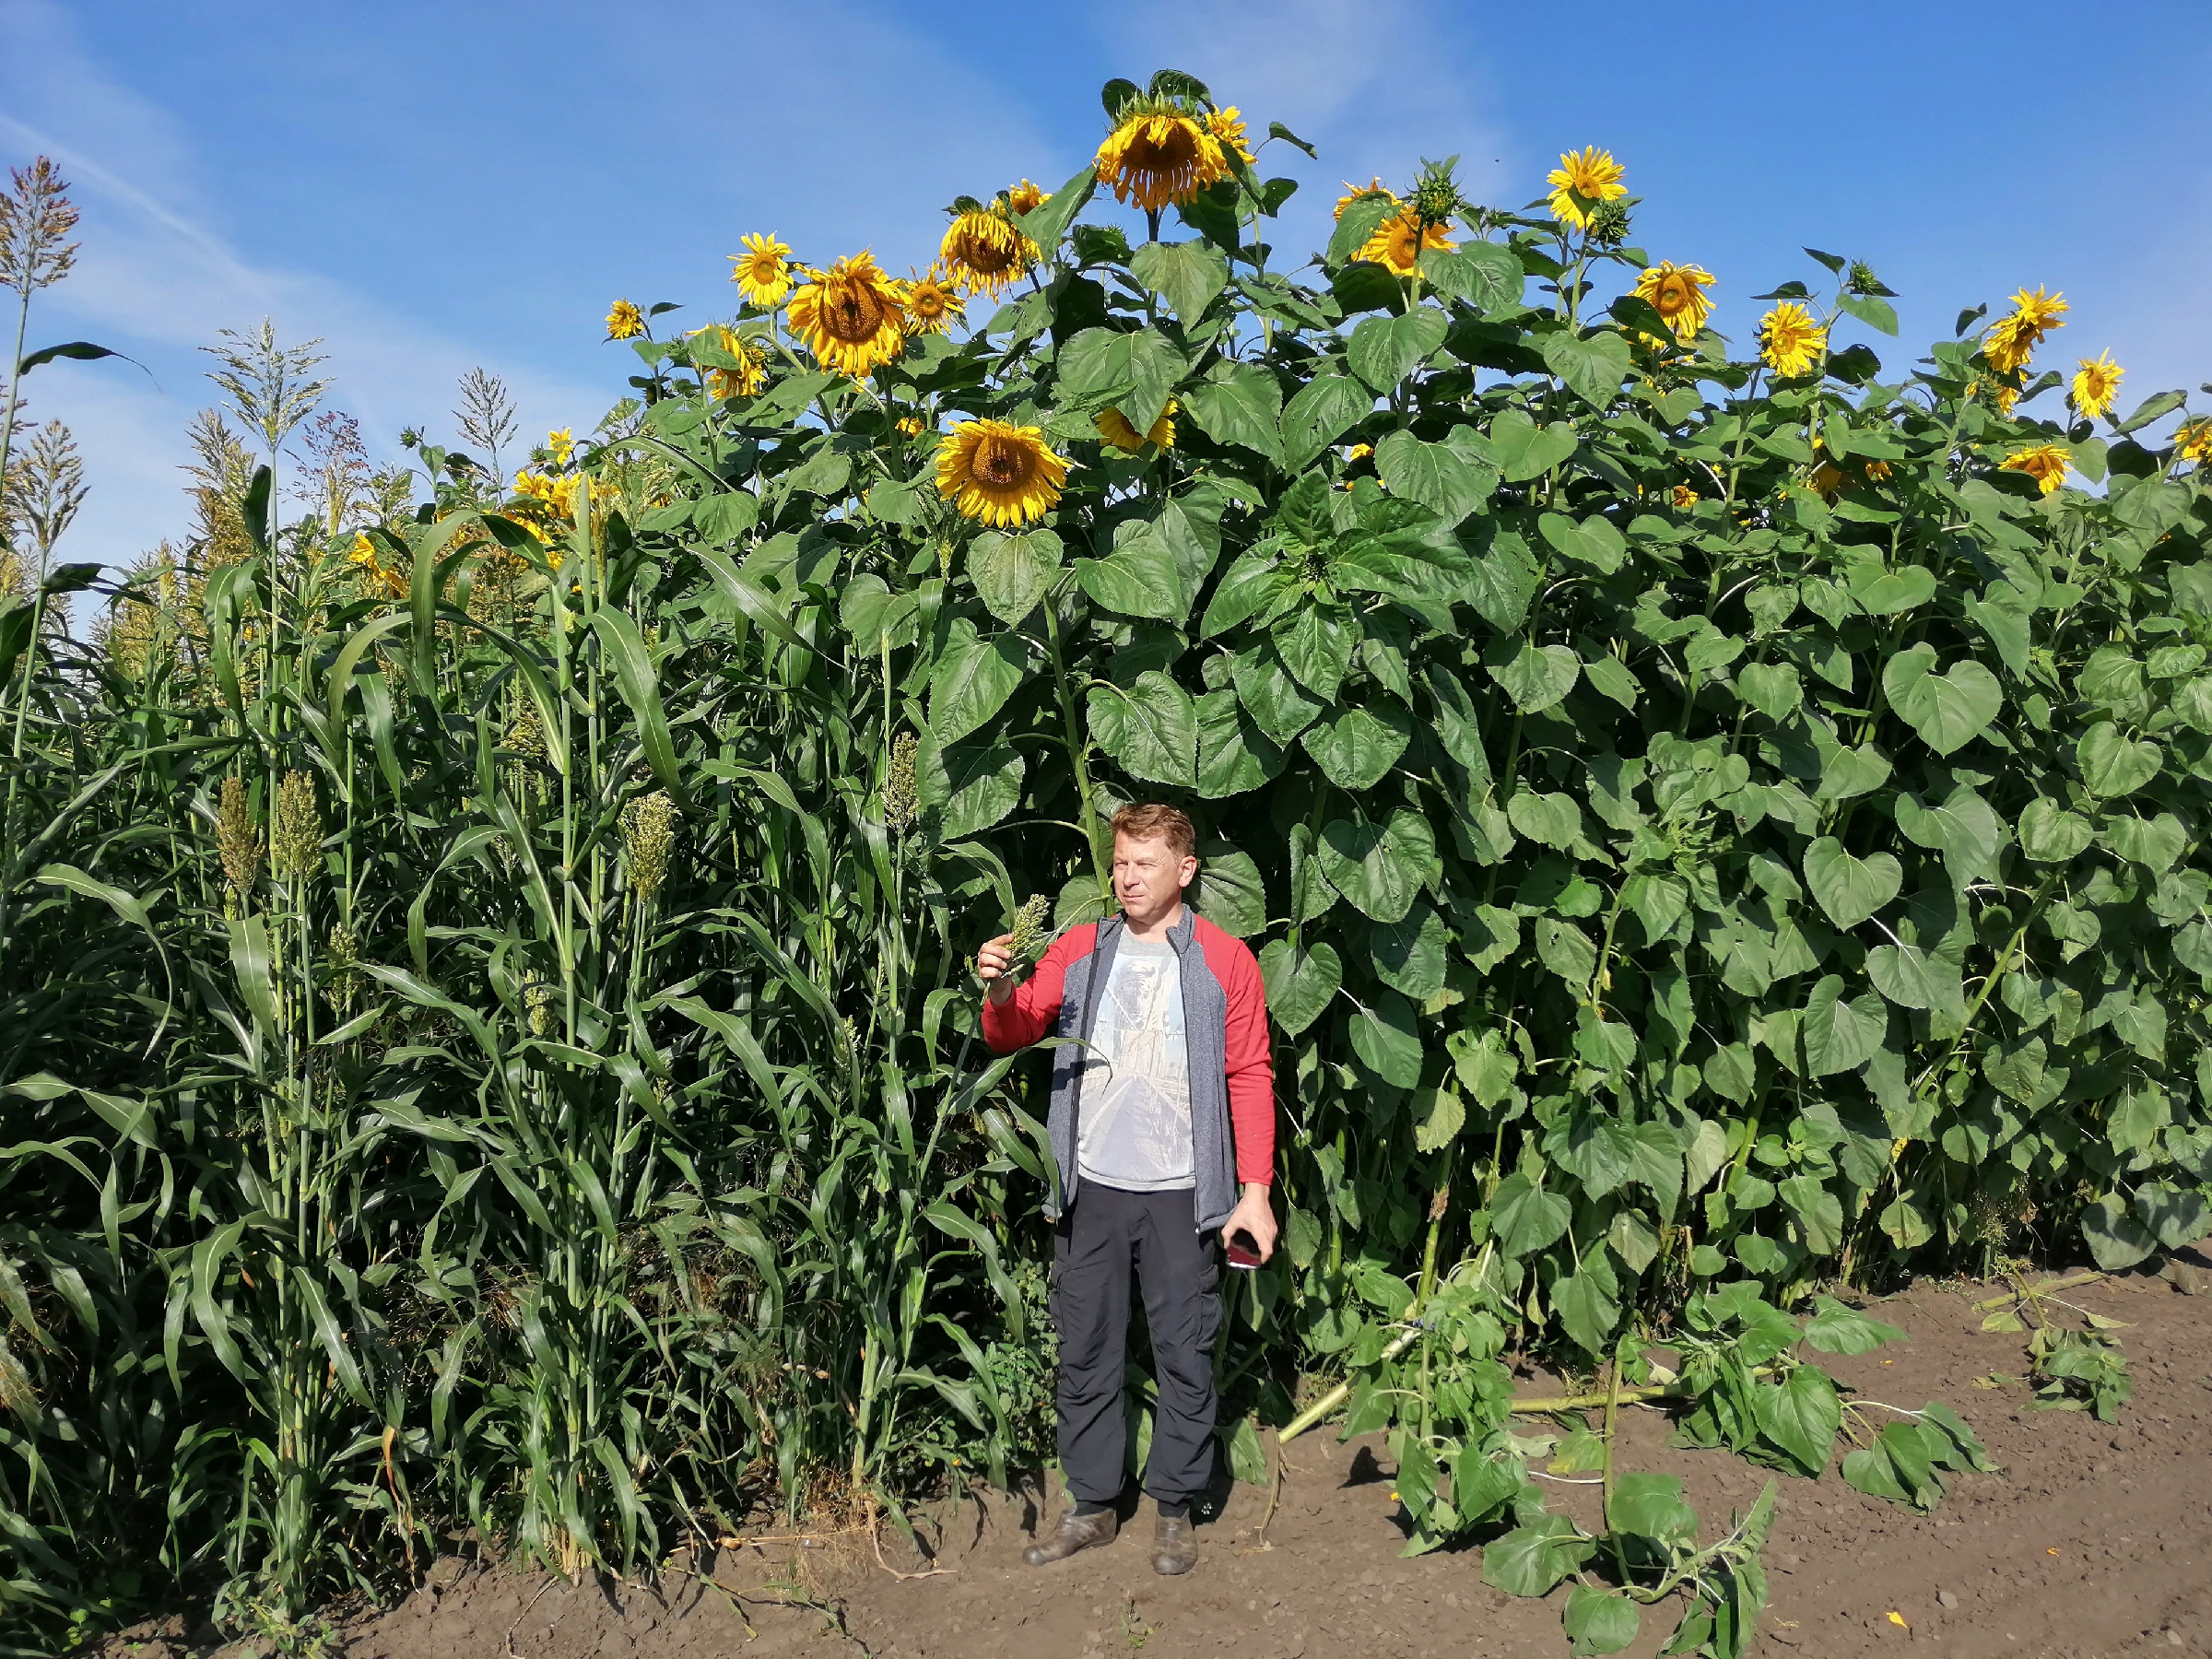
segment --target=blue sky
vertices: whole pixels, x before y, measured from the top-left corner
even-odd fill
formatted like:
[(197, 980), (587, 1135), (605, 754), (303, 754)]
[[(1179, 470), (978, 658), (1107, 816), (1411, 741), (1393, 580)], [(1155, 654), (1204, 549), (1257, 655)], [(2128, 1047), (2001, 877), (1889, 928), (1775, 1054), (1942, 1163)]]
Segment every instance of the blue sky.
[(1598, 142), (1627, 164), (1641, 245), (1718, 275), (1716, 326), (1744, 341), (1760, 292), (1810, 269), (1802, 243), (1867, 258), (1901, 295), (1902, 341), (1873, 341), (1893, 372), (1969, 306), (2039, 283), (2064, 289), (2076, 309), (2043, 359), (2056, 367), (2108, 347), (2129, 371), (2123, 400), (2211, 379), (2212, 7), (2197, 5), (1894, 2), (1797, 9), (1713, 1), (1696, 6), (1134, 0), (1110, 6), (801, 4), (463, 5), (0, 0), (0, 159), (53, 154), (83, 208), (79, 271), (36, 303), (29, 344), (91, 337), (147, 364), (56, 364), (28, 382), (34, 418), (64, 418), (79, 434), (94, 494), (65, 552), (120, 563), (183, 526), (183, 426), (214, 395), (194, 347), (271, 314), (284, 337), (324, 336), (335, 404), (357, 414), (381, 456), (408, 423), (450, 439), (455, 379), (477, 363), (505, 376), (522, 401), (526, 432), (594, 423), (633, 365), (599, 326), (613, 297), (683, 301), (688, 324), (728, 308), (727, 260), (743, 230), (770, 229), (820, 259), (867, 245), (893, 270), (927, 262), (952, 196), (1076, 172), (1100, 137), (1100, 82), (1171, 65), (1197, 73), (1261, 129), (1277, 118), (1321, 147), (1318, 163), (1277, 144), (1262, 161), (1302, 182), (1276, 241), (1286, 255), (1317, 247), (1340, 178), (1407, 180), (1422, 157), (1458, 153), (1470, 196), (1513, 206), (1536, 196), (1560, 149)]

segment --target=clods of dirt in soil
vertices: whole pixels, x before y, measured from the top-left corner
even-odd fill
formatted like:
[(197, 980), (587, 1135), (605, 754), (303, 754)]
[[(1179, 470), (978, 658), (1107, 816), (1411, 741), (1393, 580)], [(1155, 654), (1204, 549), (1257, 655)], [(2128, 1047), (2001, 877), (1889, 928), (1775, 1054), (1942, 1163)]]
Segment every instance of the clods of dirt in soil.
[[(575, 1586), (541, 1575), (440, 1568), (405, 1602), (342, 1630), (347, 1659), (686, 1659), (743, 1654), (766, 1659), (1093, 1659), (1223, 1653), (1247, 1659), (1435, 1659), (1566, 1653), (1558, 1601), (1517, 1601), (1482, 1584), (1477, 1550), (1400, 1559), (1404, 1536), (1379, 1439), (1339, 1445), (1324, 1431), (1292, 1443), (1279, 1504), (1261, 1538), (1268, 1492), (1240, 1485), (1218, 1521), (1200, 1529), (1200, 1566), (1185, 1579), (1161, 1579), (1149, 1569), (1150, 1506), (1135, 1511), (1114, 1543), (1045, 1570), (1019, 1563), (1027, 1531), (1058, 1508), (999, 1500), (945, 1510), (937, 1574), (896, 1579), (853, 1540), (724, 1550), (648, 1586), (608, 1580)], [(2031, 1410), (2018, 1381), (1983, 1388), (1974, 1379), (2026, 1372), (2020, 1336), (1983, 1333), (1970, 1302), (1989, 1288), (1924, 1286), (1877, 1307), (1911, 1338), (1867, 1356), (1823, 1360), (1853, 1396), (1914, 1407), (1941, 1397), (1966, 1416), (2006, 1474), (1959, 1477), (1937, 1512), (1924, 1518), (1854, 1491), (1832, 1473), (1817, 1483), (1783, 1477), (1767, 1555), (1772, 1597), (1753, 1652), (1837, 1658), (1909, 1653), (1974, 1659), (2066, 1659), (2212, 1653), (2212, 1294), (2184, 1297), (2169, 1279), (2136, 1276), (2066, 1292), (2067, 1300), (2121, 1322), (2136, 1390), (2117, 1426), (2075, 1412)], [(1679, 1474), (1711, 1535), (1756, 1496), (1767, 1474), (1723, 1453), (1674, 1451), (1662, 1413), (1625, 1411), (1618, 1467)], [(107, 1659), (162, 1659), (189, 1651), (171, 1622), (109, 1642)], [(1558, 1483), (1552, 1506), (1595, 1525), (1597, 1488)], [(1674, 1622), (1665, 1607), (1648, 1611), (1631, 1659), (1653, 1655)], [(924, 1565), (886, 1544), (894, 1567)]]

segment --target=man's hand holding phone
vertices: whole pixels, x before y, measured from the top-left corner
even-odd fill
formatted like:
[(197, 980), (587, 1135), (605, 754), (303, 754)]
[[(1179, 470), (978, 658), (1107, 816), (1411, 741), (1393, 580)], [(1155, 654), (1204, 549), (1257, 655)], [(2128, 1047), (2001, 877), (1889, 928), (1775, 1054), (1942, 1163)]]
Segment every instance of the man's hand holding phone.
[(1277, 1228), (1270, 1202), (1270, 1189), (1265, 1183), (1245, 1182), (1240, 1202), (1221, 1230), (1230, 1265), (1246, 1269), (1256, 1268), (1271, 1258), (1277, 1238)]

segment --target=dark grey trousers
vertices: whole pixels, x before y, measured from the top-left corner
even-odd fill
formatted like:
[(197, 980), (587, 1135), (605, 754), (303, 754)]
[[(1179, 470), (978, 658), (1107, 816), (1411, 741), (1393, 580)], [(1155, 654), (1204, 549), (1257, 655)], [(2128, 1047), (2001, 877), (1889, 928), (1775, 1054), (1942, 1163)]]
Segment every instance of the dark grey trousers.
[(1066, 1490), (1080, 1502), (1111, 1503), (1124, 1491), (1126, 1448), (1124, 1382), (1132, 1270), (1141, 1287), (1156, 1371), (1158, 1401), (1143, 1488), (1161, 1502), (1186, 1501), (1201, 1493), (1212, 1479), (1216, 1412), (1213, 1352), (1221, 1317), (1219, 1241), (1194, 1230), (1192, 1189), (1135, 1194), (1086, 1181), (1056, 1228), (1052, 1301), (1060, 1344), (1057, 1388), (1058, 1447)]

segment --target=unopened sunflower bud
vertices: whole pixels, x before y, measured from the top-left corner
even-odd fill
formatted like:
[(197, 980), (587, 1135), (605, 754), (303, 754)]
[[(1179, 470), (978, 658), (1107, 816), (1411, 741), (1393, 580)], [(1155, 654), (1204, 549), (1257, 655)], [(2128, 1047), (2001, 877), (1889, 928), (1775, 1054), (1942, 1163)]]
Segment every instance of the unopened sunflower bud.
[(901, 733), (893, 744), (888, 771), (883, 788), (883, 817), (886, 827), (894, 830), (903, 830), (912, 823), (917, 814), (918, 803), (915, 763), (919, 741), (913, 733)]
[(631, 889), (641, 902), (650, 903), (664, 884), (667, 873), (677, 818), (675, 804), (664, 790), (630, 800), (622, 809), (621, 825)]
[(310, 773), (289, 771), (279, 782), (275, 820), (271, 832), (270, 853), (272, 873), (281, 881), (312, 876), (319, 863), (322, 830), (313, 781)]
[(1850, 266), (1846, 281), (1847, 290), (1854, 296), (1865, 297), (1887, 294), (1888, 291), (1867, 263), (1854, 260)]
[(241, 898), (251, 891), (258, 877), (261, 855), (260, 841), (248, 808), (246, 786), (242, 779), (231, 777), (223, 780), (218, 822), (218, 844), (226, 877), (231, 887)]
[(1625, 241), (1630, 232), (1630, 219), (1627, 206), (1618, 199), (1599, 202), (1590, 210), (1587, 226), (1589, 239), (1594, 244), (1604, 247), (1617, 246)]

